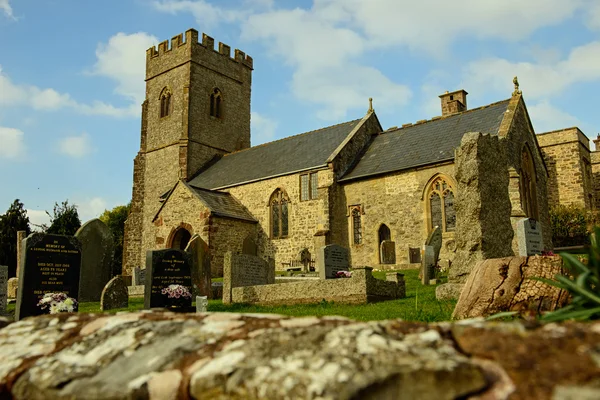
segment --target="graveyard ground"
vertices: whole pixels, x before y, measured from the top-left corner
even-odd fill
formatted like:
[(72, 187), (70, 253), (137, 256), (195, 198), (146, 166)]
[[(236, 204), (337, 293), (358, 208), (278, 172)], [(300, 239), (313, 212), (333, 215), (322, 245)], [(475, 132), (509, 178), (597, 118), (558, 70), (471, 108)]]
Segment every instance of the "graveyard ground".
[[(260, 306), (240, 304), (224, 305), (221, 300), (209, 300), (208, 311), (251, 313), (272, 313), (293, 316), (315, 316), (336, 315), (362, 321), (392, 319), (398, 318), (408, 321), (420, 321), (425, 322), (446, 321), (450, 320), (456, 301), (438, 301), (435, 296), (435, 285), (423, 286), (418, 278), (418, 270), (398, 271), (405, 275), (406, 287), (406, 298), (382, 302), (357, 305), (352, 305), (322, 302), (317, 304), (286, 306)], [(143, 298), (129, 298), (129, 309), (120, 309), (110, 310), (111, 313), (122, 311), (134, 311), (143, 309)], [(79, 312), (100, 313), (100, 302), (95, 302), (80, 303)], [(374, 271), (373, 275), (379, 279), (385, 279), (385, 273), (390, 271)], [(14, 303), (8, 305), (7, 310), (10, 315), (14, 313)], [(444, 283), (446, 279), (443, 276), (440, 283)]]

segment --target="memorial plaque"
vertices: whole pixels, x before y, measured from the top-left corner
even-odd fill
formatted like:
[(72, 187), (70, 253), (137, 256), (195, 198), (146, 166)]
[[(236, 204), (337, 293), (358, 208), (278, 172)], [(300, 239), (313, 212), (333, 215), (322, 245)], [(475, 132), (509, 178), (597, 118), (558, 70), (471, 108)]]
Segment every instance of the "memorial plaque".
[(388, 240), (383, 240), (380, 245), (381, 264), (396, 264), (395, 242)]
[(15, 315), (15, 321), (26, 317), (44, 314), (48, 311), (40, 309), (37, 305), (45, 293), (64, 293), (69, 297), (78, 300), (79, 284), (81, 261), (81, 245), (78, 239), (72, 236), (57, 235), (40, 233), (34, 233), (25, 239), (19, 272), (16, 310)]
[(96, 302), (100, 300), (103, 289), (112, 276), (112, 267), (114, 252), (114, 241), (113, 236), (110, 230), (101, 220), (96, 218), (87, 222), (80, 227), (75, 234), (75, 237), (79, 239), (82, 247), (81, 268), (79, 290), (79, 301), (84, 302)]
[(0, 266), (0, 316), (6, 314), (7, 299), (8, 283), (8, 266)]
[(519, 256), (524, 256), (541, 255), (543, 250), (543, 241), (541, 224), (537, 221), (533, 219), (529, 219), (525, 218), (518, 221), (517, 224), (517, 233), (519, 252)]
[(338, 271), (349, 271), (348, 250), (340, 245), (331, 244), (320, 248), (317, 254), (317, 264), (319, 271), (319, 275), (321, 279), (331, 279), (336, 278)]
[(256, 256), (241, 254), (235, 254), (229, 252), (225, 254), (224, 265), (223, 288), (223, 303), (227, 304), (231, 303), (231, 289), (237, 287), (272, 284), (274, 281), (274, 262), (270, 260), (268, 261)]
[[(146, 309), (155, 308), (168, 308), (173, 305), (174, 300), (168, 298), (167, 294), (162, 294), (162, 290), (171, 285), (181, 285), (187, 288), (191, 294), (193, 290), (192, 286), (191, 269), (192, 258), (190, 253), (176, 249), (166, 249), (162, 250), (151, 250), (147, 251), (146, 264), (146, 275), (145, 300), (144, 304)], [(181, 307), (191, 307), (192, 300), (190, 295), (189, 299), (177, 299)]]

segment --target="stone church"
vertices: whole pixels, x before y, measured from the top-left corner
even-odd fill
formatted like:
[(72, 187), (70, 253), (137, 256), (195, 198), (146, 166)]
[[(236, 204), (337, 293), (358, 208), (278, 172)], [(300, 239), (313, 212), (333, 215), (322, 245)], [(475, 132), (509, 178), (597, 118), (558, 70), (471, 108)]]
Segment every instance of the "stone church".
[[(596, 176), (600, 173), (600, 154), (589, 150), (589, 140), (577, 127), (535, 135), (524, 100), (515, 78), (515, 91), (506, 99), (474, 109), (467, 109), (467, 92), (462, 90), (441, 94), (441, 116), (384, 130), (371, 104), (365, 115), (346, 122), (251, 147), (250, 112), (253, 58), (220, 42), (216, 50), (213, 38), (191, 29), (146, 51), (146, 99), (142, 105), (141, 147), (134, 160), (133, 193), (130, 213), (125, 228), (123, 275), (130, 275), (134, 267), (144, 267), (147, 249), (184, 248), (193, 234), (199, 235), (208, 245), (214, 277), (222, 274), (224, 254), (228, 251), (242, 252), (248, 245), (262, 258), (274, 258), (277, 270), (297, 266), (305, 257), (314, 258), (319, 247), (334, 243), (349, 248), (352, 266), (368, 265), (377, 268), (414, 268), (420, 260), (420, 249), (433, 227), (441, 227), (444, 241), (440, 256), (442, 265), (454, 258), (456, 221), (455, 200), (459, 194), (455, 174), (455, 152), (466, 133), (476, 132), (497, 137), (506, 161), (494, 167), (508, 173), (508, 184), (497, 189), (508, 193), (513, 229), (517, 220), (529, 216), (542, 224), (545, 249), (552, 249), (548, 209), (555, 204), (572, 204), (594, 210), (600, 197)], [(381, 254), (383, 241), (393, 242), (392, 256)], [(480, 208), (483, 213), (487, 206), (484, 202)], [(516, 249), (516, 234), (511, 246)]]

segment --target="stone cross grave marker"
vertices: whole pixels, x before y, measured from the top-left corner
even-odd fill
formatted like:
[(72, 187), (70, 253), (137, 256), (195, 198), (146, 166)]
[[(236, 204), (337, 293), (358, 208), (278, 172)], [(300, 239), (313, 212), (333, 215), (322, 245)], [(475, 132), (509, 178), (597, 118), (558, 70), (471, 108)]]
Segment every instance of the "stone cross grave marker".
[(272, 284), (274, 283), (274, 264), (273, 260), (266, 261), (259, 257), (250, 255), (240, 254), (235, 254), (228, 251), (225, 255), (224, 265), (223, 288), (223, 304), (231, 304), (232, 298), (231, 290), (236, 287)]
[(396, 264), (396, 260), (395, 243), (394, 241), (387, 240), (383, 240), (380, 245), (381, 264)]
[(87, 222), (80, 227), (74, 235), (81, 243), (82, 248), (81, 267), (79, 289), (79, 301), (84, 302), (95, 302), (100, 301), (101, 295), (105, 285), (112, 278), (112, 267), (114, 252), (114, 241), (113, 236), (110, 230), (101, 220), (96, 218)]
[(121, 276), (116, 276), (109, 281), (105, 286), (101, 294), (100, 307), (101, 311), (122, 308), (128, 308), (129, 295), (127, 286), (124, 280)]
[(434, 274), (434, 269), (436, 265), (435, 256), (435, 250), (433, 246), (424, 245), (423, 249), (422, 276), (422, 285), (430, 285), (430, 279), (432, 279)]
[(537, 220), (525, 218), (518, 221), (517, 224), (517, 233), (519, 253), (520, 256), (529, 256), (542, 254), (543, 246), (543, 241), (541, 224)]
[(146, 279), (146, 269), (143, 269), (139, 267), (134, 267), (133, 271), (132, 272), (132, 286), (136, 286), (145, 285)]
[(207, 244), (200, 236), (195, 234), (189, 242), (185, 250), (190, 253), (192, 258), (191, 271), (192, 283), (197, 288), (197, 292), (202, 296), (206, 296), (212, 300), (212, 292), (211, 267), (209, 249)]
[(8, 283), (8, 266), (0, 266), (0, 316), (6, 314), (7, 299)]
[(191, 297), (188, 299), (179, 299), (173, 300), (168, 298), (167, 294), (162, 294), (162, 290), (171, 285), (181, 285), (187, 288), (191, 294), (193, 291), (191, 274), (192, 254), (178, 249), (165, 249), (161, 250), (148, 250), (146, 260), (146, 270), (145, 299), (144, 306), (146, 309), (155, 308), (168, 308), (176, 303), (183, 308), (191, 308)]
[(331, 244), (320, 248), (317, 254), (317, 264), (320, 279), (331, 279), (335, 278), (338, 271), (349, 271), (348, 250), (340, 245)]
[(434, 255), (433, 253), (434, 260), (434, 266), (437, 266), (439, 260), (439, 256), (442, 244), (442, 232), (440, 227), (436, 226), (427, 239), (425, 243), (426, 246), (433, 246)]
[(15, 315), (15, 321), (26, 317), (44, 314), (46, 310), (41, 310), (37, 305), (45, 293), (64, 293), (69, 297), (78, 300), (82, 249), (81, 244), (77, 238), (73, 236), (47, 234), (36, 232), (27, 237), (23, 246), (23, 254), (19, 270), (17, 300)]

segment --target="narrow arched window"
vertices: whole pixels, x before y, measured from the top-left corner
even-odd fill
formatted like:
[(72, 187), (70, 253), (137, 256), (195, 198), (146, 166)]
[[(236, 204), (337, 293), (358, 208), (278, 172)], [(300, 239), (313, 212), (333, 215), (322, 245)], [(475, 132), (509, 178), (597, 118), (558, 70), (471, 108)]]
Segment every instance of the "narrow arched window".
[(171, 111), (171, 98), (172, 96), (170, 91), (168, 88), (164, 88), (161, 93), (160, 98), (160, 117), (162, 118), (167, 116), (170, 115)]
[(353, 240), (353, 244), (362, 244), (362, 229), (361, 212), (360, 207), (353, 207), (351, 211), (351, 221)]
[(216, 87), (210, 95), (210, 115), (217, 118), (222, 118), (223, 114), (222, 109), (223, 100), (221, 91)]
[(434, 180), (430, 186), (427, 194), (428, 204), (427, 208), (429, 225), (427, 230), (431, 231), (438, 225), (443, 232), (454, 231), (456, 226), (456, 216), (454, 206), (454, 190), (447, 179), (439, 177)]
[(271, 223), (271, 238), (284, 238), (289, 236), (289, 198), (285, 192), (278, 188), (271, 196), (269, 204), (270, 205)]
[(537, 193), (536, 186), (536, 174), (531, 152), (527, 146), (524, 146), (522, 153), (521, 164), (520, 183), (521, 205), (523, 210), (528, 218), (538, 219)]

